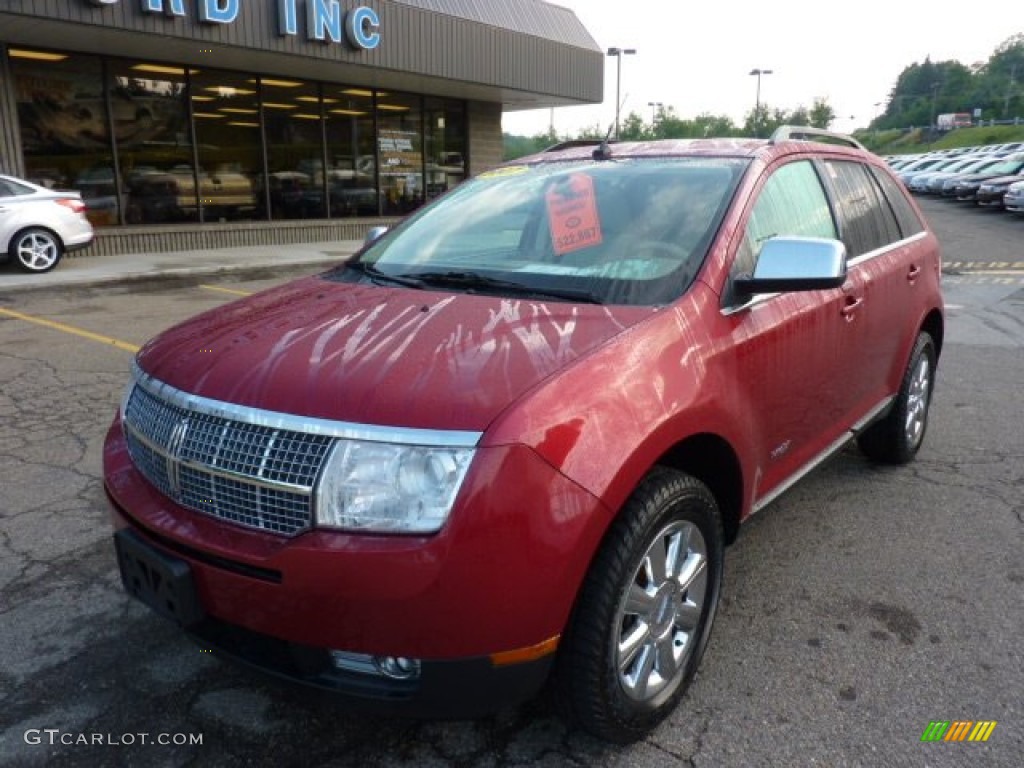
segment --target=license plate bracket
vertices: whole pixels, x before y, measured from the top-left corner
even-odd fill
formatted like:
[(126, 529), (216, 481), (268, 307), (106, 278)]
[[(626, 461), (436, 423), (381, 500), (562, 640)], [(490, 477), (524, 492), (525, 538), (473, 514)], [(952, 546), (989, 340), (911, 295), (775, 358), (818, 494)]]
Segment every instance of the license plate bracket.
[(127, 592), (159, 614), (184, 627), (193, 626), (202, 620), (205, 614), (199, 601), (191, 568), (184, 560), (164, 553), (151, 545), (131, 529), (121, 529), (114, 534), (114, 541), (122, 583)]

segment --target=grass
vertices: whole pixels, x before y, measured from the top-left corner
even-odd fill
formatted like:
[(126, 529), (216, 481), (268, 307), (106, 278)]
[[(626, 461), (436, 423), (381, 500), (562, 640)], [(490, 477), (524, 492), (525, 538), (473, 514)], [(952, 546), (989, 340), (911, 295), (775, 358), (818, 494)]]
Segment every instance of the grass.
[(881, 155), (896, 154), (919, 153), (943, 149), (1024, 141), (1024, 125), (1004, 125), (953, 129), (946, 132), (938, 132), (922, 129), (916, 129), (908, 131), (892, 130), (875, 132), (869, 131), (854, 133), (855, 137), (876, 153)]

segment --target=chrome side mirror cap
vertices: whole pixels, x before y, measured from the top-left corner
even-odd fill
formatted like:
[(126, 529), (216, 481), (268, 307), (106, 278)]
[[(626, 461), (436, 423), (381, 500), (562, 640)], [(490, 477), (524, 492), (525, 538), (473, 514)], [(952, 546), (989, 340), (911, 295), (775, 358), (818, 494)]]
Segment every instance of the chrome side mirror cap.
[(806, 291), (836, 288), (842, 286), (846, 278), (846, 247), (841, 241), (825, 238), (795, 237), (773, 237), (764, 243), (752, 275), (740, 275), (734, 282), (735, 289), (742, 294), (773, 293), (787, 291)]
[(367, 233), (364, 240), (364, 246), (368, 246), (377, 240), (388, 231), (388, 226), (373, 226)]

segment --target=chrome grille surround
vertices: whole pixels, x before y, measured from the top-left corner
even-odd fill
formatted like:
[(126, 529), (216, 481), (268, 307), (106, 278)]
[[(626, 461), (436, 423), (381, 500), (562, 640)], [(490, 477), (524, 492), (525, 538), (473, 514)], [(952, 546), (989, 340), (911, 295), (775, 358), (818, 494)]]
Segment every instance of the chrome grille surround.
[(334, 440), (328, 435), (307, 433), (241, 419), (243, 409), (222, 404), (220, 408), (209, 406), (210, 401), (178, 396), (140, 376), (125, 403), (123, 422), (129, 453), (136, 467), (158, 490), (186, 508), (248, 527), (291, 536), (312, 526), (312, 500), (315, 481)]
[(473, 431), (439, 430), (371, 425), (298, 416), (218, 401), (187, 393), (148, 375), (133, 362), (133, 381), (122, 400), (121, 419), (130, 457), (140, 473), (162, 493), (183, 507), (250, 528), (287, 536), (297, 535), (315, 525), (316, 484), (333, 447), (340, 439), (455, 448), (476, 446), (483, 433)]

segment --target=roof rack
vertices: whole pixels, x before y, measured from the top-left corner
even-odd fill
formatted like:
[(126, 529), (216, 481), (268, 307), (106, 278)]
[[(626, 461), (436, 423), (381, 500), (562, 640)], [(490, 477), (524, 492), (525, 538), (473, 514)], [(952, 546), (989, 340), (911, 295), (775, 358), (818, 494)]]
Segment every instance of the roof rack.
[[(595, 139), (574, 139), (561, 142), (548, 147), (542, 150), (542, 152), (552, 152), (581, 147), (599, 146), (607, 141), (605, 139), (597, 138)], [(612, 144), (616, 143), (617, 139), (611, 139), (606, 142)]]
[(777, 128), (770, 138), (770, 143), (775, 144), (787, 140), (818, 141), (822, 143), (830, 143), (843, 145), (867, 151), (866, 147), (854, 138), (848, 135), (809, 126), (796, 126), (784, 125)]

